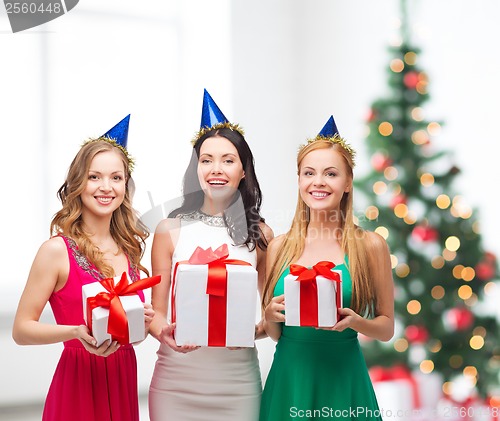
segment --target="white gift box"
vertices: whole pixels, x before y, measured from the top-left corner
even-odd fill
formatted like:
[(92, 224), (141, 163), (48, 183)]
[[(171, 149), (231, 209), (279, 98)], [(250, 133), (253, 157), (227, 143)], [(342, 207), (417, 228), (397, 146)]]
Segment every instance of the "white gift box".
[[(330, 327), (335, 325), (338, 320), (338, 314), (337, 309), (342, 306), (342, 295), (341, 282), (332, 281), (318, 274), (316, 277), (317, 290), (318, 316), (318, 327)], [(296, 281), (298, 276), (289, 274), (284, 278), (285, 314), (285, 325), (290, 326), (305, 326), (301, 323), (300, 314), (301, 302), (300, 285), (302, 281)], [(341, 280), (342, 274), (341, 270), (332, 270), (332, 272), (337, 272)], [(337, 288), (339, 288), (339, 302), (337, 305)]]
[[(208, 278), (208, 264), (195, 265), (187, 264), (179, 264), (173, 286), (173, 299), (175, 303), (175, 320), (176, 324), (175, 333), (175, 339), (178, 346), (187, 345), (209, 346), (209, 296), (206, 291)], [(227, 276), (226, 341), (224, 346), (231, 347), (254, 347), (257, 294), (257, 271), (251, 266), (226, 264)]]
[[(144, 308), (143, 303), (138, 294), (127, 296), (120, 296), (119, 298), (127, 317), (128, 325), (129, 343), (141, 341), (145, 339), (145, 331)], [(112, 340), (111, 336), (108, 331), (109, 308), (97, 307), (92, 310), (92, 336), (97, 340), (97, 347), (107, 340)], [(88, 327), (89, 325), (87, 318), (87, 299), (93, 297), (102, 292), (108, 292), (100, 282), (94, 282), (82, 286), (83, 304), (83, 312), (85, 321)], [(115, 284), (119, 282), (120, 277), (114, 277)]]

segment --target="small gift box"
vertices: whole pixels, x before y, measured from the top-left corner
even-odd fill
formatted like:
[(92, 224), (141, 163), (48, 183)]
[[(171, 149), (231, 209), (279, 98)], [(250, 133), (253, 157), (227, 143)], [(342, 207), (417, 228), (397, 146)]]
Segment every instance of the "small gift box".
[(290, 274), (284, 278), (285, 312), (285, 325), (293, 326), (330, 327), (335, 325), (338, 320), (338, 310), (342, 305), (341, 270), (331, 270), (336, 266), (331, 262), (321, 261), (309, 269), (299, 265), (290, 265)]
[(375, 366), (370, 368), (369, 372), (377, 399), (380, 408), (396, 413), (406, 414), (407, 418), (411, 419), (410, 415), (412, 411), (421, 408), (421, 398), (419, 386), (416, 379), (405, 365), (397, 365), (392, 367), (387, 367)]
[(189, 260), (177, 263), (174, 272), (171, 301), (172, 305), (172, 322), (176, 322), (175, 337), (177, 345), (217, 346), (222, 347), (253, 347), (254, 343), (257, 300), (257, 271), (247, 262), (228, 258), (228, 246), (224, 244), (216, 250), (197, 248)]
[(136, 291), (148, 288), (160, 282), (161, 277), (157, 276), (130, 283), (125, 271), (121, 277), (107, 278), (101, 281), (88, 284), (82, 286), (83, 309), (84, 319), (99, 347), (106, 340), (115, 340), (124, 345), (140, 341), (145, 338), (144, 305)]

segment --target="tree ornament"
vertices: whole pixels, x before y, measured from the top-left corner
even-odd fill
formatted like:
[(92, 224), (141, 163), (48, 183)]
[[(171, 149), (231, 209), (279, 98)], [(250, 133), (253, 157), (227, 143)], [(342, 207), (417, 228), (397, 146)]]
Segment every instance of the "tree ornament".
[(407, 88), (412, 89), (416, 89), (417, 86), (420, 80), (419, 75), (418, 73), (414, 71), (409, 71), (411, 72), (406, 73), (403, 79), (403, 82)]
[(463, 331), (469, 329), (472, 325), (474, 321), (474, 316), (472, 312), (466, 308), (462, 307), (456, 307), (449, 310), (444, 313), (444, 321), (446, 326), (452, 331)]
[(414, 344), (421, 344), (427, 342), (429, 336), (427, 328), (425, 326), (417, 325), (408, 325), (405, 330), (405, 336), (409, 343)]
[(413, 229), (412, 234), (412, 238), (418, 241), (423, 242), (430, 242), (437, 241), (439, 237), (438, 231), (432, 227), (425, 225), (418, 225)]

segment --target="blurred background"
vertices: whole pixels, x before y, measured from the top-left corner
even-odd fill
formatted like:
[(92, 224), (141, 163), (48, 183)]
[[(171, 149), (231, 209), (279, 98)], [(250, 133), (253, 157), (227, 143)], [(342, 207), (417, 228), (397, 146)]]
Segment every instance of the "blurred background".
[[(493, 0), (440, 0), (407, 0), (404, 8), (399, 0), (266, 0), (105, 1), (85, 0), (64, 16), (43, 25), (13, 34), (4, 8), (0, 6), (0, 41), (1, 67), (0, 132), (3, 148), (0, 176), (4, 191), (0, 213), (4, 222), (0, 256), (3, 271), (0, 286), (0, 419), (28, 419), (27, 410), (37, 420), (63, 345), (18, 347), (11, 338), (12, 320), (33, 259), (40, 244), (48, 238), (51, 216), (60, 208), (56, 196), (71, 161), (84, 139), (102, 134), (127, 115), (131, 114), (128, 149), (136, 159), (134, 207), (148, 218), (152, 230), (163, 205), (179, 198), (182, 177), (191, 153), (190, 140), (199, 127), (203, 89), (207, 89), (229, 120), (241, 124), (255, 156), (257, 173), (264, 196), (263, 213), (276, 235), (288, 230), (296, 202), (296, 153), (299, 145), (319, 132), (330, 115), (334, 115), (340, 132), (358, 152), (356, 175), (371, 184), (375, 151), (368, 141), (373, 134), (373, 105), (378, 99), (396, 95), (390, 73), (402, 73), (392, 61), (405, 41), (418, 48), (418, 72), (425, 71), (425, 104), (418, 104), (417, 122), (436, 123), (429, 132), (433, 152), (446, 151), (446, 168), (457, 167), (450, 187), (475, 214), (480, 252), (500, 254), (498, 204), (500, 134), (498, 129), (500, 57), (498, 51), (500, 4)], [(155, 360), (156, 343), (149, 339), (137, 348), (142, 410)], [(263, 375), (265, 379), (275, 345), (267, 339), (258, 343)], [(489, 297), (476, 297), (494, 302), (500, 297), (493, 278)], [(358, 215), (365, 215), (366, 200), (354, 203)], [(497, 317), (498, 306), (488, 305), (488, 316)], [(53, 320), (49, 307), (43, 314), (44, 320)], [(148, 252), (144, 263), (150, 268)]]

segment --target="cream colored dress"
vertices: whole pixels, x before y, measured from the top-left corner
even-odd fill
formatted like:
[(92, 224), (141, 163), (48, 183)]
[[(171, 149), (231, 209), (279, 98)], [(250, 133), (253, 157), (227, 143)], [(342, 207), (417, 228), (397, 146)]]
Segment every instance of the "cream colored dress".
[[(185, 354), (176, 352), (166, 345), (161, 344), (157, 353), (158, 357), (149, 390), (149, 412), (151, 421), (258, 421), (259, 408), (262, 387), (256, 347), (234, 350), (216, 347), (203, 347)], [(181, 217), (181, 228), (177, 244), (173, 256), (172, 271), (176, 262), (189, 259), (196, 247), (216, 249), (225, 242), (229, 248), (229, 258), (244, 260), (256, 266), (256, 250), (250, 252), (246, 246), (234, 247), (221, 218), (205, 216), (198, 213)]]

